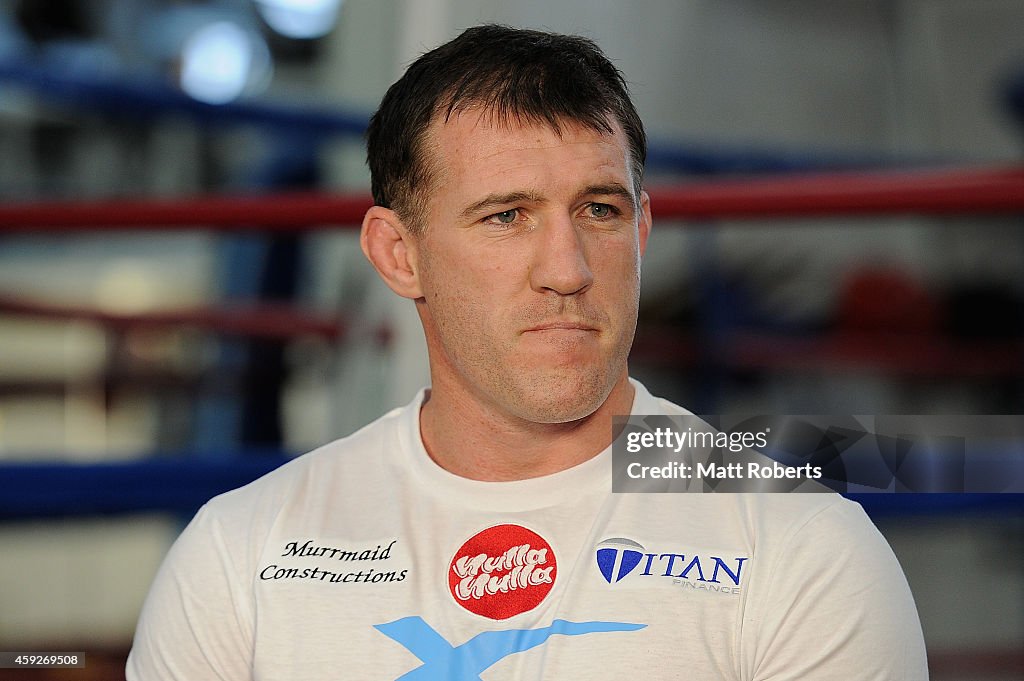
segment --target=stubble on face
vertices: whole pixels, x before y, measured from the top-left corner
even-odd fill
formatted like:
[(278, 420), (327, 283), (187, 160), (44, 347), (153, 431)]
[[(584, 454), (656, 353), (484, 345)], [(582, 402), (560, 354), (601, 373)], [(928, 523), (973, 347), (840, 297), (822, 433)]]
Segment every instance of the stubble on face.
[[(591, 415), (604, 403), (616, 382), (625, 372), (636, 319), (635, 314), (612, 323), (605, 312), (577, 299), (555, 301), (551, 304), (503, 308), (500, 319), (495, 319), (495, 310), (476, 300), (460, 296), (456, 287), (433, 291), (421, 304), (421, 316), (437, 333), (427, 333), (433, 365), (440, 365), (432, 373), (435, 390), (456, 379), (477, 401), (525, 422), (543, 424), (569, 423)], [(574, 319), (596, 330), (592, 331), (515, 331), (533, 327), (553, 319)]]

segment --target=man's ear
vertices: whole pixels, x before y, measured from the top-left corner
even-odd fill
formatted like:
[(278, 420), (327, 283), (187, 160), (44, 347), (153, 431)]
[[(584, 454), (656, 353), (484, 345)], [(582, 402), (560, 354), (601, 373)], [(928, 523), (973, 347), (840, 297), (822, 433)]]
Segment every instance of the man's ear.
[(641, 257), (645, 252), (652, 225), (652, 218), (649, 194), (645, 191), (641, 191), (640, 196), (640, 213), (638, 217), (639, 245), (639, 250)]
[(416, 264), (416, 246), (415, 239), (394, 211), (378, 206), (373, 206), (367, 211), (362, 223), (360, 241), (363, 252), (387, 285), (397, 294), (405, 298), (416, 299), (423, 297)]

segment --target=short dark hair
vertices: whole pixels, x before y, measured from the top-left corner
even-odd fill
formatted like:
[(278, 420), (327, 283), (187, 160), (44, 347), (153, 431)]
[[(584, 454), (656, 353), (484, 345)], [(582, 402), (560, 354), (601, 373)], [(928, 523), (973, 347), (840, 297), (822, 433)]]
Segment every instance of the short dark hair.
[(467, 29), (459, 37), (419, 57), (388, 90), (367, 129), (367, 152), (374, 203), (394, 210), (413, 232), (421, 228), (419, 216), (432, 175), (424, 143), (429, 124), (439, 115), (446, 121), (455, 113), (477, 106), (491, 112), (498, 121), (548, 124), (558, 134), (567, 121), (604, 133), (613, 133), (613, 120), (619, 123), (628, 139), (636, 196), (638, 201), (646, 154), (646, 136), (623, 77), (593, 41), (586, 38), (496, 25), (483, 25)]

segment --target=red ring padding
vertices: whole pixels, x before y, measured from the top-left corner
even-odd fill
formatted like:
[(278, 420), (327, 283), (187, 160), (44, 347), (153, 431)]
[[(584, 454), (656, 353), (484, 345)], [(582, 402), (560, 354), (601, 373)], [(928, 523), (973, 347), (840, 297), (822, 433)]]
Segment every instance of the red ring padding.
[[(1024, 167), (988, 167), (771, 176), (767, 178), (700, 181), (650, 190), (656, 219), (749, 219), (889, 215), (1024, 214)], [(119, 228), (145, 229), (190, 228), (229, 230), (299, 231), (358, 226), (371, 201), (365, 194), (306, 193), (302, 194), (203, 197), (174, 200), (110, 200), (9, 204), (0, 207), (0, 232), (92, 231)]]

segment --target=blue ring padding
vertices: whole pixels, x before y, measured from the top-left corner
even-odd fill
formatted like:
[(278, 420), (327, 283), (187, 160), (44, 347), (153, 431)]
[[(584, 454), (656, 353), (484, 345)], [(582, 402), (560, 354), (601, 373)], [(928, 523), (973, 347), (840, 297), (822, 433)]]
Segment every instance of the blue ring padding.
[(843, 496), (859, 503), (873, 519), (921, 516), (962, 515), (978, 513), (987, 513), (1007, 515), (1024, 515), (1024, 494), (1014, 493), (907, 493), (899, 494), (877, 493), (847, 493)]
[[(133, 513), (162, 511), (190, 515), (213, 496), (244, 485), (292, 459), (284, 454), (259, 452), (252, 455), (235, 455), (219, 459), (164, 457), (127, 462), (78, 464), (72, 463), (0, 463), (0, 520), (16, 520)], [(946, 515), (985, 512), (1016, 514), (1024, 513), (1024, 494), (896, 494), (870, 493), (844, 495), (862, 504), (869, 515), (876, 518), (918, 515)]]
[(79, 464), (71, 463), (13, 463), (0, 465), (0, 520), (98, 515), (159, 511), (191, 514), (213, 496), (244, 485), (285, 463), (290, 459), (282, 454), (262, 454), (213, 459), (158, 458), (127, 462)]
[(283, 132), (312, 136), (325, 136), (337, 134), (363, 135), (369, 116), (315, 108), (311, 105), (294, 106), (241, 101), (218, 105), (199, 101), (172, 87), (155, 84), (150, 80), (115, 78), (80, 74), (68, 75), (51, 68), (40, 67), (21, 62), (0, 63), (0, 81), (26, 87), (47, 100), (71, 107), (97, 110), (113, 116), (134, 118), (149, 118), (171, 114), (183, 114), (207, 124), (248, 124), (279, 129)]
[[(95, 110), (111, 116), (143, 119), (172, 114), (184, 114), (203, 124), (246, 124), (259, 126), (290, 134), (314, 137), (339, 135), (358, 136), (364, 133), (369, 118), (367, 114), (315, 108), (311, 105), (283, 105), (264, 102), (240, 101), (216, 105), (195, 100), (175, 88), (146, 80), (78, 73), (70, 74), (57, 68), (41, 66), (23, 61), (0, 63), (0, 81), (24, 87), (49, 101), (74, 108)], [(760, 151), (740, 146), (730, 149), (717, 145), (652, 144), (648, 148), (647, 169), (693, 174), (781, 172), (903, 166), (926, 163), (927, 159), (912, 161), (824, 152), (806, 153), (766, 150)]]
[(941, 159), (918, 159), (913, 161), (888, 157), (832, 153), (824, 151), (814, 153), (758, 149), (750, 147), (688, 144), (684, 146), (673, 144), (650, 144), (645, 165), (647, 169), (664, 170), (696, 175), (767, 173), (789, 173), (834, 170), (847, 170), (926, 166), (936, 163)]
[(1004, 98), (1010, 110), (1015, 116), (1019, 124), (1024, 125), (1024, 70), (1007, 80), (1004, 94)]

